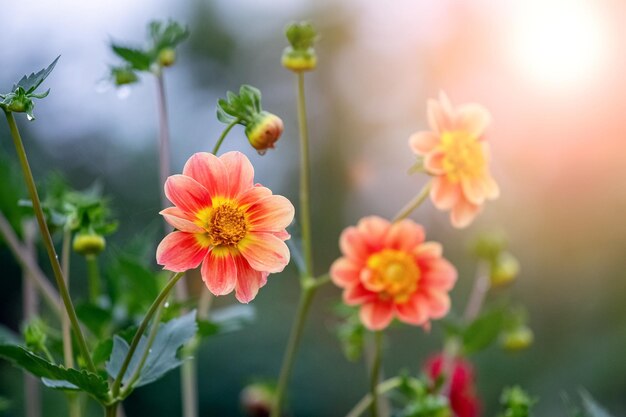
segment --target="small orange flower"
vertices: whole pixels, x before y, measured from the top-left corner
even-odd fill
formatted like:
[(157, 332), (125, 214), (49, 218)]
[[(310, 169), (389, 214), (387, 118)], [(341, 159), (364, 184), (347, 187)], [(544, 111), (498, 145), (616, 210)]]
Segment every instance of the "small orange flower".
[(165, 184), (165, 195), (176, 205), (161, 211), (167, 222), (178, 230), (167, 235), (157, 248), (157, 262), (167, 270), (181, 272), (198, 267), (202, 262), (201, 275), (208, 289), (215, 295), (225, 295), (235, 290), (237, 299), (244, 304), (254, 299), (258, 291), (266, 283), (268, 274), (282, 271), (289, 261), (290, 253), (284, 241), (290, 237), (285, 229), (294, 218), (294, 207), (284, 196), (273, 195), (270, 189), (253, 183), (254, 171), (249, 159), (240, 152), (227, 152), (219, 158), (209, 153), (196, 153), (186, 162), (182, 175), (169, 176)]
[(411, 220), (406, 219), (392, 224), (385, 219), (371, 215), (360, 220), (356, 227), (348, 227), (341, 233), (340, 246), (343, 256), (334, 262), (330, 271), (331, 278), (335, 284), (344, 289), (343, 300), (347, 305), (361, 305), (360, 317), (365, 326), (372, 330), (379, 330), (387, 327), (394, 317), (406, 323), (428, 327), (430, 319), (437, 319), (446, 315), (450, 307), (448, 292), (453, 286), (456, 280), (456, 269), (442, 257), (442, 247), (438, 242), (424, 242), (425, 235), (422, 227)]
[(451, 210), (451, 223), (458, 228), (462, 228), (470, 224), (479, 212), (486, 199), (492, 200), (499, 196), (499, 188), (489, 172), (489, 146), (484, 139), (484, 132), (491, 119), (489, 112), (483, 107), (477, 104), (466, 104), (454, 109), (445, 94), (440, 92), (439, 102), (430, 98), (428, 102), (428, 120), (432, 131), (420, 131), (410, 137), (409, 144), (414, 153), (424, 158), (424, 166), (427, 172), (434, 176), (430, 196), (435, 206), (441, 210)]

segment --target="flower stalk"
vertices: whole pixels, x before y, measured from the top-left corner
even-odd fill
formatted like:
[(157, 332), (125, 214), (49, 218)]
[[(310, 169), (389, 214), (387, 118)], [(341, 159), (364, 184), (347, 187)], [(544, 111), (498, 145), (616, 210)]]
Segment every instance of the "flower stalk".
[(380, 377), (380, 373), (382, 360), (382, 349), (383, 331), (376, 331), (374, 334), (374, 354), (372, 360), (371, 372), (370, 389), (371, 402), (370, 407), (372, 417), (378, 417), (379, 413), (378, 396), (378, 389), (377, 389)]
[(393, 218), (392, 222), (397, 222), (406, 218), (424, 202), (428, 196), (432, 185), (432, 181), (428, 181), (423, 187), (418, 194), (401, 209)]
[(22, 169), (37, 221), (42, 235), (42, 239), (51, 263), (56, 282), (60, 292), (61, 297), (68, 314), (81, 354), (84, 359), (88, 369), (92, 372), (97, 372), (91, 357), (74, 308), (63, 274), (50, 233), (48, 229), (32, 173), (15, 119), (12, 112), (5, 111), (5, 115), (7, 120)]

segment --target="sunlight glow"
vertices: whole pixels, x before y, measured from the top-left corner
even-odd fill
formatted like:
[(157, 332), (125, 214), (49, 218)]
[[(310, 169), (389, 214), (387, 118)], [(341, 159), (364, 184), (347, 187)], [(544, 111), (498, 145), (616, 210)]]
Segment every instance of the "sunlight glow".
[(513, 51), (514, 57), (525, 73), (535, 80), (549, 86), (568, 86), (589, 80), (601, 65), (606, 51), (606, 38), (599, 13), (592, 2), (560, 0), (562, 1), (532, 1), (522, 3), (521, 8), (515, 11), (515, 23), (513, 27)]

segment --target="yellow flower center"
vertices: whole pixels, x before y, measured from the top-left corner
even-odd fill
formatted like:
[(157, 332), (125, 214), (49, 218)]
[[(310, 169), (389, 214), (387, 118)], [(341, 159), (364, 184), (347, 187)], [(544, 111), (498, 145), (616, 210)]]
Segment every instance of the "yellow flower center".
[(474, 178), (482, 175), (486, 166), (486, 159), (481, 144), (477, 138), (470, 136), (466, 131), (444, 131), (441, 136), (441, 146), (444, 152), (443, 167), (446, 172), (448, 179), (453, 182), (458, 182), (464, 178)]
[(367, 275), (367, 278), (363, 284), (367, 288), (372, 291), (378, 292), (381, 299), (386, 300), (391, 298), (396, 303), (405, 303), (415, 291), (420, 277), (420, 270), (415, 261), (414, 257), (409, 253), (402, 251), (390, 249), (386, 249), (370, 256), (367, 260), (366, 264), (371, 273)]
[(211, 245), (216, 246), (221, 245), (234, 246), (245, 237), (248, 229), (248, 223), (244, 211), (233, 202), (229, 201), (225, 201), (214, 207), (210, 208), (202, 212), (198, 213), (199, 223), (207, 232), (207, 236), (210, 240)]

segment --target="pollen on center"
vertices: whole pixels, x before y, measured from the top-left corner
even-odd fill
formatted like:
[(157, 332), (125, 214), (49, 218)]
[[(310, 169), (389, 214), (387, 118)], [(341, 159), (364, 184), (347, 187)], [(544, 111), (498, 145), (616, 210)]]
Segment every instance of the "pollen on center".
[(233, 246), (245, 237), (248, 229), (248, 224), (244, 212), (234, 204), (226, 202), (212, 209), (206, 225), (208, 234), (214, 246), (223, 245)]

